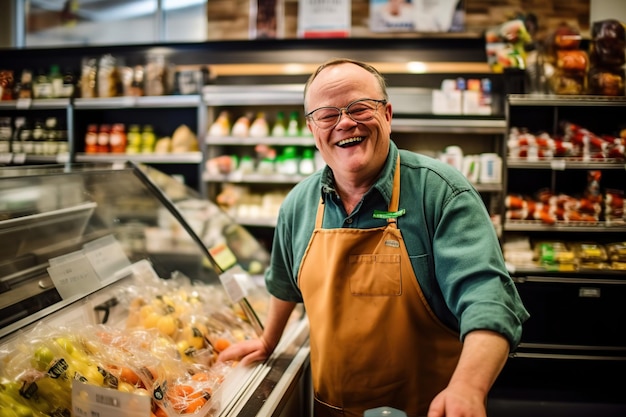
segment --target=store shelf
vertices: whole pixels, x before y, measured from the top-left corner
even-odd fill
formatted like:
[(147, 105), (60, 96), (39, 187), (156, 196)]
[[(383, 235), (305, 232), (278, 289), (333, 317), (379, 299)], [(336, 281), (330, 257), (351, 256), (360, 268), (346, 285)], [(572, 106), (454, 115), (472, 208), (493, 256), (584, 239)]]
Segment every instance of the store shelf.
[(474, 118), (470, 116), (460, 118), (442, 117), (432, 116), (432, 118), (428, 117), (410, 118), (394, 118), (392, 121), (392, 132), (424, 133), (479, 134), (504, 134), (506, 131), (506, 120), (502, 119), (478, 118)]
[(304, 100), (303, 95), (303, 85), (299, 84), (284, 84), (282, 85), (263, 85), (247, 86), (235, 85), (231, 86), (227, 85), (214, 85), (204, 86), (202, 90), (203, 101), (209, 106), (235, 106), (258, 105), (302, 105)]
[(203, 175), (203, 180), (207, 182), (217, 182), (240, 183), (254, 183), (277, 184), (295, 184), (307, 177), (300, 175), (273, 174), (269, 175), (263, 174), (242, 174), (238, 173), (224, 174), (212, 174), (205, 172)]
[(196, 107), (202, 104), (202, 98), (198, 95), (170, 95), (166, 96), (115, 97), (107, 98), (79, 98), (74, 100), (73, 104), (76, 109), (111, 109), (134, 108), (175, 108)]
[(566, 222), (558, 221), (552, 225), (545, 224), (539, 221), (525, 220), (507, 220), (503, 227), (505, 231), (540, 232), (591, 232), (614, 233), (626, 233), (626, 224), (611, 224), (603, 221), (591, 222)]
[(626, 105), (626, 97), (599, 96), (583, 95), (556, 95), (534, 94), (514, 94), (508, 96), (509, 104), (513, 106), (573, 106), (577, 107), (584, 106), (622, 106)]
[(219, 137), (213, 136), (207, 136), (206, 143), (210, 145), (241, 146), (255, 146), (260, 144), (282, 146), (315, 146), (315, 141), (313, 137), (247, 137), (243, 138), (230, 136)]
[(591, 160), (587, 161), (579, 159), (561, 158), (556, 158), (549, 160), (544, 160), (530, 161), (526, 159), (507, 158), (507, 167), (513, 169), (549, 169), (562, 171), (568, 169), (601, 169), (610, 170), (614, 169), (619, 170), (626, 170), (626, 161), (617, 159), (605, 160)]
[(198, 164), (202, 162), (203, 158), (201, 152), (189, 152), (185, 153), (157, 154), (99, 154), (95, 155), (91, 154), (79, 153), (76, 156), (76, 162), (105, 162), (128, 161), (132, 161), (146, 163), (173, 164)]
[(65, 163), (70, 161), (70, 155), (66, 153), (54, 155), (36, 155), (20, 153), (13, 153), (11, 154), (6, 154), (0, 155), (0, 163), (12, 164), (17, 165), (22, 165), (32, 163)]
[(71, 102), (69, 98), (64, 98), (60, 99), (24, 99), (5, 101), (0, 101), (0, 110), (10, 109), (44, 109), (60, 109), (67, 108)]

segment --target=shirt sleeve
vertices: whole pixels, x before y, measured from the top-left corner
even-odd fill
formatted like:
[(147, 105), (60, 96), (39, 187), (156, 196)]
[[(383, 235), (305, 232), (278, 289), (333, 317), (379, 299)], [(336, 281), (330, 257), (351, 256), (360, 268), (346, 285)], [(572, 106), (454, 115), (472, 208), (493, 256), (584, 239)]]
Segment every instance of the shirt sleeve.
[(461, 340), (470, 331), (484, 329), (495, 331), (505, 336), (513, 349), (521, 340), (522, 324), (529, 316), (523, 305), (516, 288), (506, 269), (499, 241), (480, 196), (475, 190), (469, 189), (455, 194), (447, 200), (441, 211), (441, 216), (435, 231), (433, 245), (436, 279), (448, 306), (459, 322)]

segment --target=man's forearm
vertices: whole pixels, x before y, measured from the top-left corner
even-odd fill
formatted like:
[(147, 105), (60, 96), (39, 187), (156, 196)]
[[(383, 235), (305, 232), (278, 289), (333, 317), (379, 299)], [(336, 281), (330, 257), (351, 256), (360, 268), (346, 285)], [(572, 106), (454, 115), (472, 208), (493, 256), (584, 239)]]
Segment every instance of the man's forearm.
[(492, 331), (484, 330), (477, 330), (467, 334), (465, 338), (461, 356), (449, 384), (451, 386), (458, 384), (469, 385), (475, 389), (479, 389), (486, 396), (506, 362), (510, 348), (508, 341), (501, 335)]
[(262, 338), (267, 348), (270, 352), (274, 350), (280, 339), (291, 314), (297, 303), (293, 302), (284, 301), (270, 295), (270, 297), (268, 312)]

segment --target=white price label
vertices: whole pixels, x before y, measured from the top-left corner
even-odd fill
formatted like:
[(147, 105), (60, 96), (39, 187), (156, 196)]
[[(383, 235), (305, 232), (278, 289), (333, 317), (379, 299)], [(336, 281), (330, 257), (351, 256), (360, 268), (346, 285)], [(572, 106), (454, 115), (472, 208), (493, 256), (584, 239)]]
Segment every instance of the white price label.
[(243, 299), (248, 295), (247, 284), (249, 277), (248, 273), (242, 269), (238, 264), (220, 275), (220, 280), (226, 292), (233, 303), (237, 303)]
[(12, 162), (15, 164), (24, 164), (24, 163), (26, 159), (26, 153), (15, 153), (13, 156)]
[(54, 284), (62, 299), (66, 299), (74, 296), (81, 295), (92, 292), (95, 289), (101, 287), (98, 277), (91, 264), (82, 252), (75, 252), (50, 260), (50, 266), (47, 270)]
[(556, 160), (552, 160), (550, 164), (552, 170), (561, 170), (561, 171), (566, 169), (566, 161), (564, 160), (554, 159)]
[(32, 99), (30, 98), (21, 98), (17, 100), (16, 104), (16, 108), (19, 109), (27, 109), (31, 107), (32, 103)]
[(151, 397), (146, 395), (139, 395), (108, 388), (101, 387), (74, 380), (72, 383), (72, 416), (77, 417), (112, 416), (123, 417), (144, 417), (151, 415)]
[(0, 153), (0, 163), (3, 164), (7, 164), (11, 163), (13, 155), (10, 153)]
[(121, 245), (114, 236), (109, 235), (88, 243), (84, 245), (83, 249), (87, 258), (101, 280), (105, 280), (114, 276), (116, 272), (131, 265)]

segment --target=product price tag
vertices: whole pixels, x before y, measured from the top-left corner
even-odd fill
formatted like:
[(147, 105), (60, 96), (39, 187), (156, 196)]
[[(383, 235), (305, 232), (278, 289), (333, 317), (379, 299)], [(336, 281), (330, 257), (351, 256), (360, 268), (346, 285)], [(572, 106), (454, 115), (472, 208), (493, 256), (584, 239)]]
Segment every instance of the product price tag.
[(10, 164), (12, 160), (13, 156), (11, 153), (0, 153), (0, 164)]
[(56, 155), (56, 162), (59, 163), (64, 163), (69, 162), (69, 153), (60, 153)]
[(75, 380), (72, 383), (72, 416), (77, 417), (112, 416), (123, 417), (144, 417), (151, 415), (151, 397), (146, 395), (140, 395), (92, 385)]
[(17, 100), (16, 104), (16, 108), (19, 109), (27, 109), (31, 107), (32, 103), (32, 99), (30, 98), (21, 98)]
[(26, 159), (26, 154), (24, 153), (16, 153), (13, 155), (12, 162), (15, 164), (24, 164)]
[(101, 280), (103, 281), (114, 276), (117, 271), (129, 267), (131, 264), (118, 240), (111, 234), (88, 243), (84, 245), (83, 249), (87, 258)]
[(550, 164), (552, 170), (558, 170), (562, 171), (566, 169), (566, 161), (562, 160), (552, 160)]
[(47, 269), (50, 276), (54, 284), (62, 299), (66, 299), (74, 296), (87, 294), (96, 289), (101, 287), (100, 281), (91, 264), (82, 251), (78, 251), (55, 258), (49, 260), (50, 265)]
[(233, 303), (238, 303), (248, 295), (248, 291), (247, 290), (248, 284), (251, 280), (247, 272), (242, 269), (238, 264), (232, 268), (226, 271), (220, 275), (220, 280), (226, 292)]

